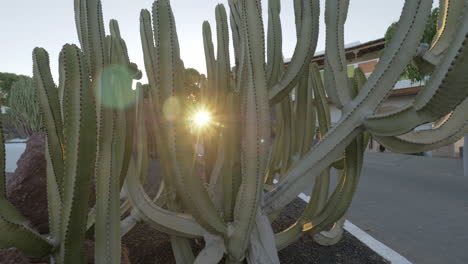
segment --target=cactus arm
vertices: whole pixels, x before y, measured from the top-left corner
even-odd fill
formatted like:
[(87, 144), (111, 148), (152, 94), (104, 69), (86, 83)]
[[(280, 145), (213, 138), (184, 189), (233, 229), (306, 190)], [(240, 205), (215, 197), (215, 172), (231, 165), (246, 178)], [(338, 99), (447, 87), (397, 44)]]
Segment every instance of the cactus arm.
[[(114, 209), (116, 203), (119, 203), (119, 190), (114, 190), (118, 188), (119, 179), (114, 178), (115, 174), (113, 173), (112, 164), (113, 156), (114, 118), (112, 109), (105, 107), (103, 103), (98, 107), (99, 117), (99, 141), (98, 152), (96, 162), (96, 200), (95, 233), (95, 262), (100, 263), (120, 263), (120, 212), (116, 216)], [(101, 98), (104, 88), (110, 85), (107, 79), (101, 82), (97, 88), (97, 98)]]
[(230, 254), (234, 259), (239, 260), (243, 259), (245, 251), (248, 245), (249, 236), (255, 222), (256, 214), (258, 208), (263, 187), (264, 172), (266, 168), (267, 159), (270, 142), (270, 118), (269, 107), (267, 97), (267, 89), (264, 52), (264, 32), (259, 1), (249, 1), (243, 0), (241, 3), (243, 12), (245, 47), (246, 54), (245, 64), (246, 76), (244, 76), (246, 83), (241, 104), (245, 115), (242, 121), (242, 138), (244, 138), (242, 145), (242, 180), (234, 212), (234, 232), (228, 242), (228, 250)]
[[(189, 215), (180, 213), (175, 213), (161, 208), (155, 205), (145, 193), (136, 173), (129, 173), (128, 177), (127, 177), (125, 186), (131, 202), (139, 217), (155, 229), (174, 235), (188, 237), (202, 237), (206, 232), (200, 225), (196, 223), (193, 217)], [(131, 161), (130, 166), (130, 171), (135, 171), (135, 166), (134, 161)]]
[(217, 72), (216, 76), (218, 93), (218, 106), (225, 104), (226, 98), (227, 93), (230, 88), (231, 71), (230, 70), (229, 40), (229, 34), (228, 27), (227, 14), (224, 5), (220, 4), (216, 6), (215, 14), (216, 12), (217, 30), (217, 38), (218, 42), (217, 57)]
[(240, 78), (245, 71), (244, 67), (245, 63), (245, 43), (244, 45), (245, 39), (245, 35), (242, 18), (242, 12), (240, 4), (240, 0), (228, 0), (229, 2), (231, 15), (232, 19), (231, 24), (233, 24), (233, 21), (236, 27), (236, 31), (238, 35), (237, 44), (236, 69), (235, 73), (236, 79), (234, 90), (235, 92), (240, 93), (243, 88), (243, 84), (244, 78)]
[(443, 25), (445, 16), (444, 16), (442, 12), (445, 12), (447, 8), (446, 5), (449, 1), (445, 0), (439, 0), (439, 13), (437, 19), (437, 30), (441, 29)]
[[(169, 164), (173, 173), (180, 197), (185, 206), (188, 207), (205, 228), (216, 233), (226, 233), (226, 227), (214, 204), (209, 196), (203, 181), (200, 177), (195, 176), (193, 166), (193, 154), (192, 141), (188, 133), (184, 122), (180, 122), (176, 119), (184, 119), (183, 113), (179, 113), (179, 116), (174, 120), (170, 120), (166, 121), (166, 131), (169, 160)], [(175, 27), (175, 23), (169, 1), (165, 0), (158, 0), (153, 7), (153, 16), (158, 18), (155, 22), (157, 56), (159, 68), (158, 74), (159, 84), (163, 98), (170, 100), (182, 100), (183, 99), (180, 89), (183, 87), (175, 77), (180, 71), (180, 63), (178, 44)]]
[[(309, 231), (311, 228), (312, 234), (317, 233), (322, 231), (335, 223), (344, 216), (350, 205), (358, 184), (363, 162), (363, 156), (365, 149), (363, 142), (364, 137), (361, 133), (346, 149), (345, 156), (345, 174), (346, 180), (349, 180), (349, 184), (345, 184), (342, 191), (339, 195), (335, 204), (331, 198), (330, 199), (329, 204), (326, 205), (322, 212), (318, 217), (318, 219), (312, 219), (310, 223), (304, 224), (304, 231)], [(332, 211), (328, 211), (331, 207)]]
[(291, 112), (292, 116), (288, 119), (293, 122), (292, 145), (292, 154), (300, 157), (304, 148), (307, 148), (304, 146), (305, 132), (304, 130), (306, 125), (308, 96), (309, 72), (308, 67), (302, 76), (301, 76), (297, 85), (294, 91), (295, 101), (291, 103), (293, 108)]
[(303, 4), (302, 0), (295, 0), (293, 1), (294, 9), (294, 14), (296, 30), (296, 37), (299, 38), (301, 33), (303, 14)]
[(51, 159), (56, 180), (60, 190), (62, 185), (63, 177), (63, 136), (62, 121), (59, 103), (58, 92), (53, 81), (49, 65), (49, 57), (47, 52), (41, 48), (36, 48), (33, 52), (33, 63), (34, 83), (36, 87), (38, 102), (40, 106), (42, 116), (47, 137), (48, 147), (52, 154)]
[(423, 55), (423, 58), (434, 65), (438, 65), (443, 57), (443, 53), (449, 48), (457, 29), (459, 21), (464, 9), (465, 1), (461, 0), (441, 0), (439, 6), (438, 25), (436, 34), (430, 48), (428, 52)]
[(216, 81), (216, 60), (214, 51), (214, 47), (212, 39), (212, 34), (211, 27), (208, 21), (203, 22), (203, 39), (205, 54), (206, 65), (207, 69), (208, 87), (207, 87), (209, 92), (207, 93), (212, 93), (215, 91), (216, 87), (215, 85)]
[(265, 185), (272, 185), (278, 169), (281, 157), (282, 149), (284, 145), (282, 143), (283, 134), (284, 126), (282, 125), (281, 114), (281, 104), (274, 105), (277, 118), (273, 129), (275, 136), (273, 140), (273, 144), (270, 151), (268, 167), (267, 175), (265, 179)]
[(303, 11), (301, 31), (291, 62), (290, 62), (286, 71), (280, 81), (271, 88), (268, 95), (271, 104), (277, 103), (288, 94), (295, 87), (298, 82), (300, 77), (307, 68), (315, 52), (317, 44), (319, 27), (320, 3), (318, 0), (303, 0)]
[[(132, 81), (130, 72), (123, 72), (121, 73), (115, 73), (121, 75), (118, 82), (114, 87), (116, 99), (118, 107), (115, 109), (116, 121), (116, 137), (115, 141), (116, 145), (116, 151), (113, 152), (117, 155), (116, 161), (112, 163), (119, 166), (116, 167), (116, 171), (119, 175), (120, 181), (119, 189), (121, 189), (126, 176), (131, 156), (134, 134), (134, 124), (135, 108), (133, 104), (122, 110), (126, 98), (134, 97), (135, 93), (131, 91)], [(116, 20), (110, 20), (111, 38), (113, 42), (112, 48), (113, 48), (111, 60), (112, 64), (128, 66), (130, 62), (128, 56), (125, 43), (120, 34), (120, 29)]]
[(269, 11), (268, 22), (267, 49), (267, 74), (268, 86), (271, 87), (278, 81), (282, 74), (284, 70), (284, 64), (282, 50), (282, 31), (280, 17), (281, 5), (279, 0), (269, 0), (268, 13)]
[[(164, 129), (161, 123), (164, 117), (161, 111), (163, 103), (161, 92), (157, 84), (158, 82), (158, 65), (156, 59), (156, 49), (154, 45), (154, 37), (153, 30), (151, 26), (151, 15), (149, 11), (145, 9), (142, 9), (140, 17), (140, 28), (145, 65), (150, 87), (150, 95), (148, 99), (148, 102), (154, 114), (154, 118), (152, 118), (152, 126), (154, 127), (154, 131), (161, 131), (154, 136), (156, 137), (157, 151), (158, 155), (161, 159), (164, 171), (166, 171), (169, 163), (167, 160), (167, 143), (166, 137), (163, 133)], [(175, 184), (169, 174), (164, 173), (164, 182), (166, 193), (175, 193)]]
[[(64, 59), (60, 56), (63, 56), (61, 52), (59, 55), (59, 74), (58, 91), (59, 106), (62, 106), (63, 104), (63, 97), (65, 86), (65, 77), (64, 79), (66, 69), (64, 67), (64, 62), (63, 64)], [(60, 107), (60, 111), (61, 117), (62, 123), (63, 121), (63, 111), (62, 107)]]
[[(309, 83), (309, 91), (315, 90), (315, 98), (317, 106), (317, 112), (320, 132), (318, 136), (320, 139), (327, 133), (330, 127), (329, 112), (328, 104), (326, 100), (325, 93), (321, 80), (320, 74), (316, 65), (311, 65)], [(330, 171), (327, 167), (316, 180), (313, 189), (311, 198), (306, 208), (297, 222), (301, 222), (304, 219), (309, 219), (319, 213), (323, 208), (327, 201), (328, 197), (330, 182)], [(300, 224), (296, 224), (289, 228), (285, 231), (278, 234), (277, 237), (278, 248), (280, 249), (288, 245), (293, 241), (295, 241), (302, 236), (302, 227)], [(315, 130), (315, 120), (313, 123), (313, 127)]]
[(326, 36), (325, 72), (324, 74), (327, 93), (335, 105), (340, 109), (351, 99), (350, 89), (348, 80), (347, 67), (344, 44), (344, 25), (346, 21), (349, 5), (349, 0), (326, 0), (325, 19), (327, 27)]
[(304, 144), (301, 152), (301, 156), (305, 154), (312, 147), (314, 143), (314, 139), (316, 136), (316, 131), (317, 115), (316, 108), (313, 102), (314, 98), (313, 91), (314, 84), (312, 72), (309, 69), (309, 75), (307, 89), (307, 100), (306, 104), (307, 104), (305, 120), (305, 125), (304, 129), (305, 133), (304, 138)]
[(125, 121), (126, 119), (125, 133), (124, 152), (123, 163), (120, 178), (120, 186), (122, 187), (127, 174), (130, 161), (133, 150), (134, 140), (135, 125), (136, 125), (135, 119), (136, 109), (133, 104), (125, 113)]
[(462, 130), (466, 123), (467, 119), (466, 114), (468, 111), (468, 99), (465, 99), (463, 103), (458, 106), (450, 115), (433, 129), (427, 130), (416, 131), (400, 136), (404, 140), (422, 143), (429, 143), (439, 141), (454, 134), (458, 131)]
[(275, 237), (273, 232), (271, 224), (267, 216), (263, 215), (261, 211), (257, 210), (256, 222), (251, 234), (251, 242), (248, 250), (247, 257), (247, 264), (280, 264), (275, 241)]
[[(286, 230), (277, 234), (276, 237), (277, 245), (278, 249), (282, 249), (293, 242), (298, 240), (303, 235), (302, 226), (300, 223), (317, 215), (324, 207), (327, 202), (330, 184), (330, 169), (326, 168), (315, 181), (311, 198), (301, 216), (296, 223)], [(319, 70), (316, 64), (312, 64), (310, 70), (311, 74), (310, 81), (310, 85), (314, 91), (317, 106), (317, 110), (319, 129), (319, 136), (320, 140), (327, 133), (331, 125), (330, 116), (330, 112)], [(338, 185), (337, 190), (341, 189), (341, 185)]]
[(75, 45), (65, 45), (62, 51), (63, 64), (65, 68), (63, 101), (64, 127), (64, 167), (63, 198), (61, 220), (61, 230), (62, 240), (60, 262), (67, 263), (82, 263), (84, 257), (83, 250), (86, 228), (89, 195), (90, 193), (91, 177), (93, 173), (96, 150), (96, 119), (93, 95), (89, 81), (86, 63), (80, 50)]
[[(156, 49), (153, 42), (154, 37), (153, 30), (151, 26), (151, 15), (148, 10), (142, 9), (140, 17), (140, 28), (145, 65), (150, 87), (150, 95), (148, 99), (148, 102), (154, 114), (154, 118), (152, 118), (152, 126), (154, 127), (154, 131), (161, 131), (155, 135), (156, 139), (158, 155), (161, 159), (164, 171), (167, 171), (169, 164), (167, 156), (168, 151), (163, 127), (161, 123), (164, 117), (161, 111), (164, 103), (162, 98), (161, 91), (158, 86), (158, 71), (159, 67), (156, 60)], [(168, 173), (164, 173), (164, 182), (166, 193), (175, 193), (175, 184), (173, 179)]]
[[(87, 9), (87, 4), (86, 0), (74, 0), (74, 4), (75, 24), (79, 41), (81, 45), (82, 50), (86, 53), (90, 50), (88, 36)], [(88, 63), (88, 67), (90, 67), (91, 66), (89, 57), (87, 56), (86, 58)]]
[(122, 237), (124, 236), (133, 229), (140, 220), (139, 216), (137, 214), (133, 209), (128, 216), (124, 218), (121, 222), (120, 228), (120, 232)]
[[(319, 201), (322, 195), (320, 192), (316, 192), (316, 188), (314, 185), (314, 192), (307, 206), (303, 212), (300, 218), (290, 227), (281, 232), (275, 234), (277, 246), (279, 250), (284, 248), (298, 240), (304, 233), (304, 224), (309, 223), (313, 218), (316, 223), (325, 218), (325, 211), (326, 209), (329, 215), (335, 205), (339, 203), (344, 190), (344, 186), (349, 183), (349, 178), (345, 177), (345, 170), (340, 170), (338, 174), (337, 183), (336, 187), (328, 200), (325, 205), (321, 208), (317, 207)], [(323, 176), (326, 172), (325, 171), (321, 173)], [(317, 186), (318, 191), (319, 186)]]
[[(234, 51), (235, 67), (235, 71), (236, 75), (237, 75), (239, 67), (239, 58), (241, 57), (240, 50), (241, 45), (240, 40), (240, 34), (238, 24), (239, 26), (239, 15), (236, 9), (235, 4), (233, 4), (231, 0), (229, 0), (230, 12), (230, 25), (233, 43)], [(236, 86), (234, 90), (238, 92)]]
[(119, 179), (114, 178), (112, 171), (113, 119), (113, 112), (109, 109), (101, 109), (102, 119), (107, 121), (101, 120), (99, 154), (98, 152), (96, 171), (97, 176), (96, 191), (96, 209), (95, 232), (96, 245), (95, 256), (95, 261), (101, 263), (119, 263), (120, 259), (117, 259), (116, 251), (120, 257), (120, 235), (119, 230), (116, 230), (116, 226), (120, 229), (119, 221), (120, 215), (120, 211), (115, 217), (115, 204), (119, 202), (118, 195), (118, 189)]
[(0, 234), (2, 234), (0, 237), (0, 248), (16, 248), (24, 254), (28, 256), (35, 257), (43, 257), (51, 253), (52, 249), (52, 245), (43, 237), (34, 231), (20, 224), (16, 224), (8, 221), (4, 218), (0, 216)]
[[(144, 99), (144, 92), (143, 87), (141, 83), (137, 83), (136, 92), (135, 120), (134, 124), (137, 130), (137, 139), (135, 143), (137, 147), (136, 165), (140, 172), (140, 180), (144, 183), (146, 180), (149, 164), (148, 161), (148, 146), (147, 144), (148, 140), (148, 136), (145, 124)], [(130, 153), (134, 153), (133, 147), (131, 145)], [(164, 183), (162, 183), (160, 189), (164, 187)]]
[(307, 75), (304, 75), (300, 81), (297, 87), (297, 93), (296, 100), (297, 104), (295, 112), (296, 117), (295, 154), (299, 157), (306, 153), (311, 147), (313, 142), (313, 138), (315, 134), (315, 122), (316, 124), (314, 108), (312, 104), (313, 96), (311, 93), (311, 79), (310, 72), (308, 69)]
[[(466, 43), (466, 35), (468, 31), (468, 15), (465, 15), (462, 21), (460, 21), (460, 27), (452, 43), (450, 48), (444, 58), (435, 70), (427, 84), (420, 92), (415, 99), (414, 103), (402, 109), (381, 115), (376, 115), (366, 119), (365, 124), (372, 134), (383, 136), (401, 135), (411, 130), (415, 127), (421, 124), (434, 121), (450, 112), (452, 107), (459, 105), (468, 95), (467, 84), (467, 80), (458, 76), (464, 76), (465, 66), (468, 62), (468, 52)], [(393, 126), (389, 126), (389, 121), (392, 121)]]
[[(380, 136), (374, 137), (377, 141), (391, 151), (408, 154), (415, 153), (430, 151), (436, 149), (452, 144), (456, 142), (462, 138), (464, 134), (468, 133), (468, 125), (465, 123), (463, 127), (455, 133), (450, 135), (442, 140), (429, 143), (414, 142), (403, 139), (399, 137), (382, 137)], [(428, 132), (436, 132), (434, 131), (425, 131)]]
[(463, 76), (468, 60), (468, 48), (466, 43), (468, 30), (468, 7), (465, 7), (464, 11), (464, 15), (462, 19), (458, 20), (459, 28), (454, 36), (451, 47), (447, 50), (447, 54), (436, 71), (435, 75), (427, 86), (423, 93), (417, 95), (414, 105), (417, 111), (424, 111), (435, 112), (440, 111), (446, 114), (451, 111), (451, 106), (457, 106), (468, 96), (468, 92), (466, 88), (466, 81), (457, 76)]
[(280, 176), (280, 180), (284, 179), (287, 171), (290, 167), (292, 163), (292, 160), (294, 152), (294, 130), (292, 116), (293, 109), (292, 103), (288, 95), (288, 97), (284, 99), (281, 103), (282, 111), (281, 111), (283, 123), (282, 123), (284, 127), (283, 132), (281, 144), (283, 145), (281, 153), (281, 161)]
[[(57, 241), (61, 240), (60, 234), (62, 202), (63, 195), (62, 190), (64, 174), (63, 147), (63, 139), (62, 116), (60, 108), (60, 100), (50, 72), (48, 53), (44, 49), (36, 48), (33, 52), (33, 77), (37, 95), (37, 99), (41, 110), (42, 119), (47, 136), (46, 140), (47, 144), (46, 148), (47, 176), (47, 186), (49, 221), (50, 228), (52, 237)], [(63, 66), (63, 57), (61, 58), (60, 66)], [(63, 73), (63, 67), (61, 67)]]
[(455, 111), (441, 124), (433, 129), (417, 131), (415, 131), (396, 137), (383, 137), (379, 136), (375, 137), (378, 142), (393, 151), (396, 151), (402, 153), (413, 153), (429, 151), (456, 142), (468, 132), (468, 122), (466, 116), (468, 109), (468, 98), (463, 103), (455, 109)]
[[(266, 196), (264, 210), (269, 213), (283, 207), (294, 199), (312, 179), (317, 176), (344, 151), (344, 147), (351, 143), (353, 138), (361, 132), (362, 117), (375, 110), (386, 97), (393, 87), (394, 83), (398, 80), (401, 73), (418, 47), (431, 7), (431, 2), (423, 0), (415, 1), (407, 0), (401, 16), (398, 29), (376, 68), (359, 95), (352, 101), (353, 109), (344, 115), (334, 128), (327, 134), (325, 138), (312, 148), (294, 167), (290, 169), (288, 177)], [(303, 175), (309, 170), (309, 177)]]
[(7, 221), (17, 224), (21, 224), (25, 222), (25, 218), (21, 214), (7, 199), (6, 183), (5, 164), (5, 149), (3, 131), (2, 118), (0, 115), (0, 217), (3, 217)]
[(325, 230), (319, 233), (314, 236), (314, 241), (320, 245), (325, 246), (331, 246), (336, 244), (342, 239), (344, 232), (344, 224), (346, 219), (346, 215), (345, 215), (339, 219), (333, 226), (330, 230)]
[[(151, 26), (151, 13), (146, 9), (142, 9), (140, 15), (140, 32), (144, 58), (145, 67), (151, 89), (151, 94), (153, 91), (157, 91), (154, 86), (157, 82), (155, 76), (156, 69), (155, 52), (154, 39), (153, 32)], [(159, 99), (157, 99), (157, 100), (159, 104)]]
[(185, 238), (175, 236), (171, 236), (170, 239), (173, 251), (174, 256), (177, 264), (192, 263), (194, 263), (195, 258), (193, 254), (191, 246), (189, 241)]
[(240, 127), (238, 122), (240, 113), (239, 96), (236, 94), (231, 93), (228, 98), (229, 108), (229, 113), (231, 113), (231, 123), (227, 124), (229, 126), (226, 130), (226, 138), (229, 139), (227, 143), (227, 150), (226, 152), (228, 169), (223, 176), (224, 185), (223, 186), (225, 195), (224, 202), (224, 213), (225, 221), (230, 222), (233, 220), (233, 212), (238, 191), (241, 184), (241, 174), (240, 139)]
[[(404, 134), (409, 132), (417, 126), (421, 124), (427, 123), (431, 121), (431, 116), (421, 115), (410, 105), (405, 107), (389, 113), (381, 114), (368, 117), (365, 121), (365, 125), (368, 130), (372, 134), (376, 136), (392, 136)], [(388, 124), (394, 124), (391, 126)]]
[(317, 119), (318, 117), (320, 136), (321, 138), (327, 134), (331, 126), (330, 108), (328, 103), (324, 86), (321, 77), (318, 66), (315, 62), (311, 65), (312, 81), (313, 91), (317, 107)]
[(311, 232), (315, 234), (320, 232), (341, 218), (345, 213), (349, 207), (357, 185), (362, 165), (364, 148), (362, 142), (363, 136), (360, 135), (346, 148), (345, 169), (341, 175), (340, 173), (339, 181), (333, 193), (326, 204), (322, 209), (316, 208), (314, 204), (310, 203), (298, 221), (292, 227), (281, 233), (277, 234), (277, 246), (280, 249), (296, 241), (305, 232)]
[(197, 255), (197, 257), (193, 263), (196, 264), (215, 264), (220, 263), (223, 257), (226, 250), (224, 243), (223, 238), (206, 234), (204, 237), (205, 242), (205, 246), (203, 250)]
[(75, 0), (75, 19), (80, 42), (88, 63), (88, 68), (93, 79), (97, 77), (98, 72), (106, 63), (108, 59), (106, 56), (105, 39), (105, 32), (103, 20), (102, 7), (101, 0)]

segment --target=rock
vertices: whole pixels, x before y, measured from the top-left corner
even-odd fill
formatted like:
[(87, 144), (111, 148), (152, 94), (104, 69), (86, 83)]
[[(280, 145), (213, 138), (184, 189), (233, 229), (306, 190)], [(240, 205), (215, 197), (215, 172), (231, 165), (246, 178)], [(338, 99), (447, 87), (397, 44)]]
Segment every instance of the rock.
[(48, 213), (47, 208), (46, 175), (45, 144), (45, 133), (34, 133), (27, 142), (26, 149), (17, 163), (18, 167), (13, 174), (7, 174), (6, 180), (7, 188), (7, 197), (11, 202), (30, 222), (31, 226), (35, 228), (41, 233), (48, 233)]
[(6, 250), (0, 250), (0, 263), (3, 264), (29, 264), (31, 263), (27, 258), (23, 256), (15, 249), (8, 249)]
[[(31, 226), (36, 229), (42, 234), (46, 234), (49, 232), (48, 221), (47, 194), (46, 164), (45, 153), (45, 133), (34, 133), (27, 142), (25, 151), (17, 162), (17, 168), (13, 174), (7, 174), (6, 180), (7, 188), (7, 197), (11, 202), (28, 220)], [(89, 200), (89, 206), (93, 207), (95, 203), (95, 186), (93, 182)]]
[[(87, 261), (88, 264), (94, 264), (94, 241), (86, 241), (85, 244), (86, 255)], [(121, 264), (131, 264), (129, 257), (129, 252), (128, 248), (124, 245), (122, 245), (121, 252)]]

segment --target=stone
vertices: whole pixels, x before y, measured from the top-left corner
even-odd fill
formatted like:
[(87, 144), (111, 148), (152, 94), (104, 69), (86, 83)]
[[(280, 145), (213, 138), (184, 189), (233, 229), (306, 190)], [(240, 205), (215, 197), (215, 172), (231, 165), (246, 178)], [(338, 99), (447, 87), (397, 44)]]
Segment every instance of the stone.
[[(31, 136), (27, 142), (25, 151), (17, 162), (17, 168), (13, 174), (6, 174), (7, 196), (11, 202), (23, 215), (28, 220), (30, 225), (42, 234), (47, 234), (49, 231), (48, 223), (47, 192), (46, 159), (45, 158), (45, 133), (36, 133)], [(96, 199), (95, 194), (95, 185), (93, 182), (91, 189), (89, 200), (89, 206), (93, 207)]]
[(35, 133), (28, 139), (25, 151), (17, 162), (17, 168), (13, 174), (7, 174), (6, 178), (7, 192), (7, 197), (11, 202), (29, 221), (31, 226), (43, 234), (48, 233), (48, 212), (47, 208), (46, 175), (45, 144), (45, 133)]
[(19, 252), (15, 249), (8, 249), (4, 250), (0, 250), (0, 263), (3, 264), (31, 264), (31, 262)]

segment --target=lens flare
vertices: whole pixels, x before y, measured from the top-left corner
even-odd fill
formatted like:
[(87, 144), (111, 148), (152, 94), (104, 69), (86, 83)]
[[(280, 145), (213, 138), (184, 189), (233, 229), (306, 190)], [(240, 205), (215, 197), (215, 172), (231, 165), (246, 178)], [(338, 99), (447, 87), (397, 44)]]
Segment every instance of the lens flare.
[(208, 111), (204, 110), (199, 110), (194, 114), (193, 119), (194, 124), (199, 128), (202, 128), (208, 126), (211, 121), (211, 115)]

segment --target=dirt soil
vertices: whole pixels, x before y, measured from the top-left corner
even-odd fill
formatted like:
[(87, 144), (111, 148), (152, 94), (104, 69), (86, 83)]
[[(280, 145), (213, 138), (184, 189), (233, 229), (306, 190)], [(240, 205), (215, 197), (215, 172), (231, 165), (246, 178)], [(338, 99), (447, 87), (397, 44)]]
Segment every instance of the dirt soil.
[[(321, 246), (316, 243), (307, 235), (295, 243), (279, 252), (279, 255), (281, 263), (296, 264), (387, 264), (389, 263), (347, 232), (346, 231), (343, 239), (337, 245), (330, 247)], [(168, 236), (151, 228), (143, 223), (139, 223), (134, 229), (123, 238), (123, 243), (129, 248), (130, 254), (130, 259), (132, 264), (152, 264), (156, 263), (167, 264), (175, 263)], [(293, 202), (273, 224), (275, 231), (281, 230), (291, 225), (300, 214), (305, 207), (305, 203), (298, 199)], [(193, 241), (192, 246), (194, 253), (198, 252), (203, 248), (202, 241)]]

